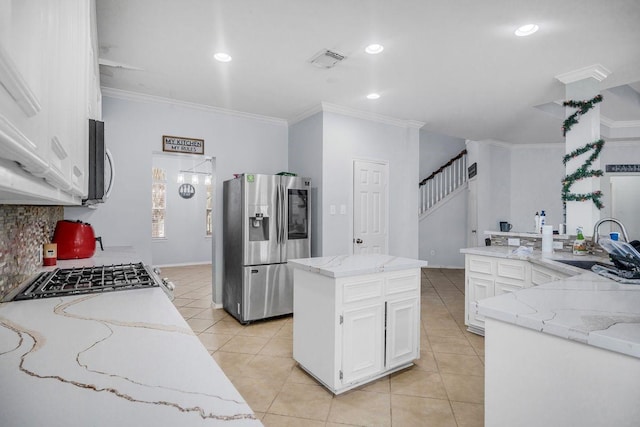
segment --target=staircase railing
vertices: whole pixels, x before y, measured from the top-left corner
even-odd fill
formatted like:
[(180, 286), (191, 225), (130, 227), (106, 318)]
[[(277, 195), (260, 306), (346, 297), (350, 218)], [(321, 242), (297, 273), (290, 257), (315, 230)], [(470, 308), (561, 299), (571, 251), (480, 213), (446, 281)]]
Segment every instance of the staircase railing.
[(419, 214), (423, 214), (434, 206), (443, 199), (461, 186), (467, 182), (467, 153), (466, 148), (419, 183), (420, 194), (419, 207)]

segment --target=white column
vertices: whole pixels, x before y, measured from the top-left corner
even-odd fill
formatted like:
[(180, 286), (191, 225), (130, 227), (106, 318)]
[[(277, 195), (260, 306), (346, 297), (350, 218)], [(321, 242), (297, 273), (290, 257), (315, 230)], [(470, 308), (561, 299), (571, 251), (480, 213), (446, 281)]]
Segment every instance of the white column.
[[(583, 101), (588, 101), (600, 93), (600, 82), (609, 75), (610, 71), (598, 64), (582, 69), (556, 76), (558, 80), (565, 84), (566, 100)], [(573, 125), (566, 135), (565, 140), (565, 153), (568, 154), (585, 145), (600, 139), (600, 104), (596, 104), (593, 108), (578, 118), (578, 123)], [(590, 236), (592, 233), (594, 224), (600, 219), (600, 211), (590, 199), (585, 201), (566, 201), (566, 212), (567, 234), (575, 234), (577, 226), (583, 227), (584, 234)], [(590, 193), (600, 190), (600, 178), (594, 177), (576, 181), (570, 189), (570, 193)], [(568, 161), (565, 168), (565, 174), (568, 175), (574, 172), (588, 159), (592, 152), (588, 152)], [(593, 163), (590, 168), (594, 170), (600, 169), (600, 155)], [(565, 118), (576, 112), (574, 108), (566, 107)]]

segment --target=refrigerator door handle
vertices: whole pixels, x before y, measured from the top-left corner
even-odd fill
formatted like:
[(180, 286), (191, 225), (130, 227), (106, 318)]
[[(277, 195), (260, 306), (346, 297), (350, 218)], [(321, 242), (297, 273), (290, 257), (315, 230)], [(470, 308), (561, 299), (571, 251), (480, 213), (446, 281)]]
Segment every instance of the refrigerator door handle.
[(277, 184), (276, 191), (276, 207), (275, 211), (276, 215), (276, 244), (282, 244), (281, 237), (282, 222), (281, 191), (281, 186)]
[(286, 190), (284, 186), (281, 186), (281, 200), (280, 204), (281, 216), (281, 223), (280, 227), (281, 229), (281, 233), (280, 242), (284, 245), (286, 241), (285, 238), (286, 234), (285, 225), (287, 221), (287, 217), (286, 219), (285, 214), (286, 207), (285, 209), (286, 197)]

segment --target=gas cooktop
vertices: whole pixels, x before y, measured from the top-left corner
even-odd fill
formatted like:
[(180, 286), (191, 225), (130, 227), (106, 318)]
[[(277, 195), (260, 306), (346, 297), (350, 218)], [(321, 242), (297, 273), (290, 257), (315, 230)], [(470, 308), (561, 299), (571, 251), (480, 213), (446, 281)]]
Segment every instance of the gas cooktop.
[(125, 264), (59, 269), (38, 274), (27, 285), (13, 300), (22, 300), (94, 293), (154, 287), (160, 286), (158, 278), (141, 263)]

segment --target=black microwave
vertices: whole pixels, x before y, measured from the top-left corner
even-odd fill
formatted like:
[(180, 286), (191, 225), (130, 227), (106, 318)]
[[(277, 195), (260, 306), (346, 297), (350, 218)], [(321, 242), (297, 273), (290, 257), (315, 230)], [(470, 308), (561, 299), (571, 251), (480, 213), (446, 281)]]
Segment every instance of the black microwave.
[(88, 174), (88, 191), (87, 198), (82, 201), (82, 205), (91, 205), (104, 202), (106, 192), (111, 183), (106, 181), (105, 176), (105, 165), (108, 161), (104, 141), (104, 122), (90, 119), (89, 122), (89, 132), (88, 139), (89, 143)]

